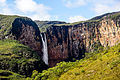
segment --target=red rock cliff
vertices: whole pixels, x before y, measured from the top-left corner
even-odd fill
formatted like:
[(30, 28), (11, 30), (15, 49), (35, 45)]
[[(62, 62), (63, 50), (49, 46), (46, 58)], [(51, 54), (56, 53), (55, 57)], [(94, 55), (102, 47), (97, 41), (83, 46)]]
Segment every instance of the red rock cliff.
[(113, 19), (114, 18), (107, 18), (108, 16), (96, 21), (97, 20), (92, 21), (88, 21), (81, 23), (80, 23), (73, 25), (55, 26), (53, 26), (47, 29), (47, 33), (48, 47), (49, 63), (50, 67), (55, 66), (57, 62), (71, 60), (74, 58), (79, 59), (84, 57), (84, 53), (94, 51), (94, 48), (97, 46), (104, 46), (104, 47), (108, 46), (112, 46), (117, 44), (120, 43), (120, 16), (117, 16), (117, 17)]

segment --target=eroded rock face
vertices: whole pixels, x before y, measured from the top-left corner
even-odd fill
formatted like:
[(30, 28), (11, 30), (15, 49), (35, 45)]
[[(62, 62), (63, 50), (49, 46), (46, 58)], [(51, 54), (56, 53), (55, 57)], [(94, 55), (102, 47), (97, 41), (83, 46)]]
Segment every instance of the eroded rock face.
[[(80, 59), (84, 57), (84, 53), (87, 51), (91, 51), (90, 46), (92, 46), (92, 44), (96, 44), (98, 43), (97, 38), (98, 40), (97, 35), (96, 37), (95, 43), (93, 40), (95, 39), (90, 39), (93, 37), (95, 30), (97, 33), (96, 36), (98, 33), (100, 31), (96, 31), (97, 29), (95, 24), (98, 24), (93, 22), (93, 23), (86, 23), (73, 26), (54, 26), (48, 29), (47, 31), (48, 47), (49, 61), (50, 67), (55, 66), (55, 64), (61, 61), (73, 61), (75, 59)], [(89, 26), (89, 24), (93, 25), (91, 26)]]
[[(56, 65), (56, 63), (58, 63), (62, 61), (74, 61), (74, 59), (80, 59), (84, 57), (84, 53), (87, 52), (92, 52), (96, 49), (93, 49), (99, 46), (104, 46), (104, 47), (108, 46), (112, 46), (117, 44), (120, 43), (120, 17), (119, 17), (115, 19), (114, 20), (109, 18), (104, 18), (98, 21), (85, 22), (74, 25), (58, 26), (53, 25), (53, 26), (48, 28), (46, 33), (47, 39), (48, 48), (48, 52), (49, 66), (52, 67)], [(22, 18), (17, 18), (13, 23), (12, 34), (16, 37), (14, 38), (18, 40), (22, 43), (30, 47), (34, 50), (38, 52), (42, 58), (42, 43), (40, 35), (40, 32), (37, 26), (33, 21), (29, 20), (21, 19)]]
[(41, 51), (42, 47), (41, 49), (42, 45), (40, 36), (40, 32), (38, 27), (35, 22), (34, 23), (31, 19), (27, 18), (26, 19), (20, 18), (16, 18), (13, 23), (12, 26), (12, 34), (14, 35), (15, 39), (19, 41), (23, 44), (28, 46), (32, 49), (36, 51), (40, 54), (41, 57), (42, 55), (42, 49)]
[(50, 67), (55, 66), (55, 64), (68, 58), (69, 54), (68, 56), (69, 53), (68, 48), (68, 38), (69, 40), (68, 35), (68, 27), (54, 27), (56, 26), (52, 27), (47, 30), (47, 34), (48, 46), (48, 53), (49, 59), (48, 57), (49, 61), (49, 65)]
[(85, 52), (93, 52), (97, 46), (104, 46), (104, 47), (108, 46), (112, 46), (117, 44), (120, 43), (120, 17), (119, 17), (115, 19), (114, 20), (105, 18), (101, 20), (98, 21), (86, 22), (75, 25), (67, 26), (53, 26), (49, 28), (48, 27), (47, 33), (48, 47), (49, 63), (50, 67), (55, 66), (57, 62), (68, 60), (73, 60), (73, 58), (78, 59), (83, 58)]
[(108, 20), (105, 19), (100, 22), (100, 28), (99, 28), (101, 36), (100, 38), (100, 42), (103, 46), (107, 47), (105, 46), (113, 46), (119, 43), (120, 41), (120, 18), (118, 19), (115, 21), (116, 20), (106, 19)]

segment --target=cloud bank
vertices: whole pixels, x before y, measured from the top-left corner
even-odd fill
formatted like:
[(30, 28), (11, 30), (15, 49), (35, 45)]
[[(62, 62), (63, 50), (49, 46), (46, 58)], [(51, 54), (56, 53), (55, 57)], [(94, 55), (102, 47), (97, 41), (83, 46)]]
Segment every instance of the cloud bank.
[(16, 15), (27, 16), (33, 19), (34, 20), (42, 20), (42, 21), (46, 20), (50, 20), (51, 16), (48, 12), (50, 9), (51, 11), (51, 8), (47, 6), (46, 6), (43, 4), (39, 4), (37, 3), (33, 0), (14, 0), (14, 4), (12, 3), (13, 6), (9, 6), (12, 4), (7, 4), (7, 0), (0, 0), (0, 10), (2, 11), (0, 11), (2, 14), (11, 15)]
[(46, 6), (43, 4), (38, 4), (33, 0), (15, 0), (16, 7), (17, 7), (19, 11), (23, 12), (25, 14), (30, 16), (28, 17), (30, 17), (35, 20), (39, 20), (37, 19), (42, 20), (49, 20), (51, 16), (50, 15), (48, 12), (51, 8)]

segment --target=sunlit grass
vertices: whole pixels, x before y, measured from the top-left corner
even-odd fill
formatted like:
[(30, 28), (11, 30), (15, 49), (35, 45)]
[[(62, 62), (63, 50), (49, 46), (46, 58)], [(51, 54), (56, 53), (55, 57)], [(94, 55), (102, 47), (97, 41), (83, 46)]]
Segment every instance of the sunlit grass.
[(78, 60), (75, 62), (61, 62), (57, 64), (58, 65), (52, 68), (47, 69), (49, 70), (44, 70), (43, 72), (38, 74), (35, 78), (35, 80), (41, 80), (39, 79), (44, 80), (119, 80), (120, 78), (120, 44), (118, 45), (117, 45), (108, 49), (109, 50), (105, 49), (105, 50), (93, 55), (90, 56), (92, 57), (81, 59), (83, 60)]

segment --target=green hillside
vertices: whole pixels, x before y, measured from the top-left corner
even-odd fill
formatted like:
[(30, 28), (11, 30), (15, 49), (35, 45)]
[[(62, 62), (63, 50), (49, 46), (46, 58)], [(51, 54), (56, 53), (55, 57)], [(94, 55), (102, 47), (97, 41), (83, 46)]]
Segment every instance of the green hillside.
[(26, 17), (19, 16), (15, 15), (1, 15), (0, 13), (0, 40), (5, 39), (13, 39), (13, 36), (11, 32), (12, 26), (13, 23), (16, 18), (19, 18), (23, 20), (24, 22), (24, 20), (27, 21), (32, 21), (30, 18)]
[(112, 47), (109, 49), (108, 50), (106, 49), (103, 51), (97, 54), (93, 55), (92, 56), (92, 57), (81, 59), (83, 60), (78, 60), (75, 62), (63, 62), (56, 64), (58, 65), (52, 68), (47, 69), (49, 70), (44, 70), (43, 72), (38, 74), (34, 79), (37, 80), (120, 80), (120, 43), (119, 45)]
[(0, 80), (25, 80), (25, 77), (20, 75), (16, 73), (10, 72), (12, 71), (4, 70), (0, 70)]
[(10, 33), (12, 26), (12, 24), (15, 19), (16, 18), (20, 16), (16, 16), (4, 15), (0, 15), (0, 39), (4, 39), (6, 36), (6, 39), (9, 34), (9, 37), (11, 33)]
[(40, 59), (39, 55), (34, 51), (33, 51), (28, 47), (24, 45), (19, 43), (18, 41), (12, 40), (0, 40), (0, 69), (3, 70), (9, 70), (23, 75), (30, 76), (33, 70), (35, 70), (35, 69), (40, 71), (46, 67), (42, 67), (44, 66), (44, 64)]

